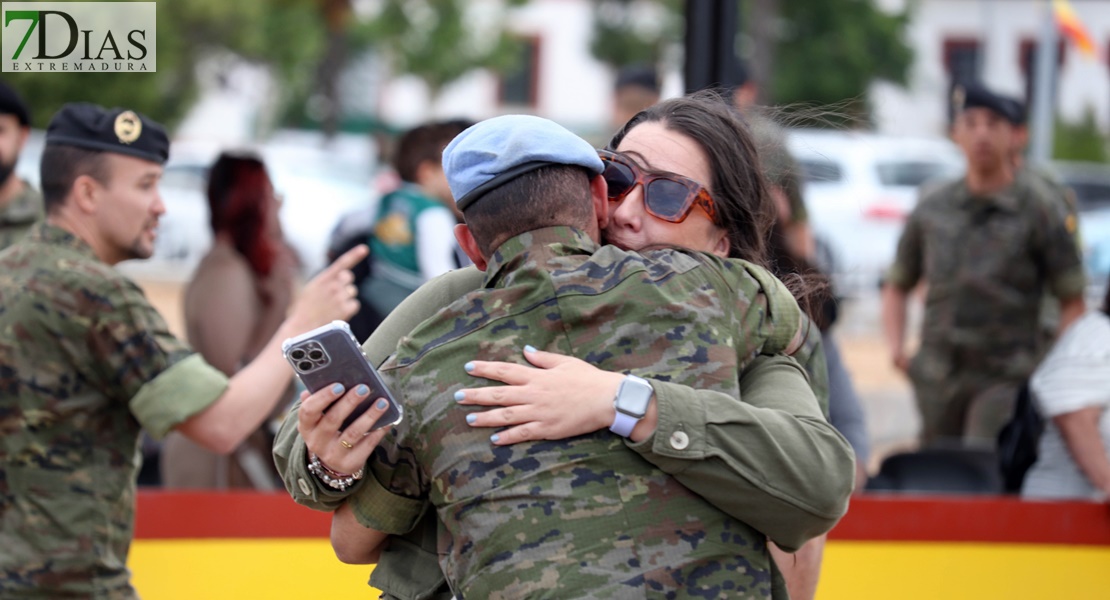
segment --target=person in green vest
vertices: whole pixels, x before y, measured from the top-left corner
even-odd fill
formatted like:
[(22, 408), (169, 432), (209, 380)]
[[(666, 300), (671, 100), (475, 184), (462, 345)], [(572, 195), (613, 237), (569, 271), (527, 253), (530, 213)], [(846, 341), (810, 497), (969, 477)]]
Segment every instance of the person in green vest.
[(371, 262), (370, 276), (360, 285), (360, 300), (383, 317), (425, 281), (460, 266), (453, 231), (460, 218), (443, 172), (441, 158), (444, 147), (472, 123), (464, 120), (451, 120), (425, 124), (406, 132), (399, 141), (393, 164), (402, 182), (399, 187), (382, 198), (370, 236)]

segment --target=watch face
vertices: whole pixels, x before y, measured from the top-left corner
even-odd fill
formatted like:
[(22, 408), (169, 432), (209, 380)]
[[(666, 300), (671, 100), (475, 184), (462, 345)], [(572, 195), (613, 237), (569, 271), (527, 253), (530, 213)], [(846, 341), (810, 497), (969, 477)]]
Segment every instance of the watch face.
[(616, 402), (616, 409), (637, 419), (641, 418), (646, 414), (649, 403), (653, 394), (653, 389), (647, 381), (638, 377), (628, 376), (622, 382), (618, 390)]

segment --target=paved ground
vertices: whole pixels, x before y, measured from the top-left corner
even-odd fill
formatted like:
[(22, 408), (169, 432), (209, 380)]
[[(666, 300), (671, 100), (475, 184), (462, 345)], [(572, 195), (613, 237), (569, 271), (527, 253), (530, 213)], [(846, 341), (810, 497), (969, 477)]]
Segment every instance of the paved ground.
[[(906, 380), (891, 367), (881, 335), (879, 320), (879, 302), (877, 296), (845, 302), (842, 306), (842, 315), (835, 332), (841, 346), (843, 356), (864, 406), (873, 448), (873, 456), (869, 466), (873, 473), (883, 456), (895, 451), (911, 447), (920, 425), (912, 400), (912, 393)], [(166, 318), (172, 331), (180, 336), (184, 335), (181, 306), (184, 286), (172, 274), (164, 275), (144, 271), (128, 270), (145, 290), (152, 302)]]

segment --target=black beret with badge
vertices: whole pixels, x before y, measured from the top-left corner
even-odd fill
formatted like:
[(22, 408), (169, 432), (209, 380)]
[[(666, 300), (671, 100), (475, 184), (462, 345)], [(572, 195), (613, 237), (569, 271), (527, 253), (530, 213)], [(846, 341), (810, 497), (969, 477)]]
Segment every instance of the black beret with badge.
[(952, 99), (953, 115), (958, 115), (969, 108), (984, 108), (993, 112), (1015, 125), (1022, 125), (1025, 121), (1025, 112), (1023, 103), (1013, 98), (995, 93), (979, 83), (957, 84), (953, 90)]
[(88, 149), (122, 154), (162, 164), (169, 158), (169, 140), (163, 126), (136, 112), (121, 108), (108, 109), (89, 103), (70, 103), (63, 106), (48, 124), (45, 141), (47, 145), (66, 145)]
[(16, 117), (22, 126), (29, 126), (31, 117), (30, 112), (26, 104), (16, 90), (6, 83), (0, 80), (0, 114), (10, 114)]

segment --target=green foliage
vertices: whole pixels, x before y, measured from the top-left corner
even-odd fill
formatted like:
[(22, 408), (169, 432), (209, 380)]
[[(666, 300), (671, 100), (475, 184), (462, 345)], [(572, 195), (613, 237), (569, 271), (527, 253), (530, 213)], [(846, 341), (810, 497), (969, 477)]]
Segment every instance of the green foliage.
[(1053, 150), (1053, 157), (1058, 160), (1102, 162), (1106, 163), (1110, 162), (1110, 157), (1107, 150), (1107, 139), (1100, 131), (1093, 106), (1085, 110), (1082, 120), (1075, 122), (1067, 122), (1060, 119), (1056, 120)]
[(771, 96), (775, 104), (803, 103), (813, 105), (831, 105), (850, 101), (846, 106), (850, 117), (859, 117), (867, 113), (863, 98), (871, 81), (877, 78), (903, 84), (914, 54), (904, 41), (904, 33), (909, 20), (909, 11), (891, 15), (877, 9), (872, 0), (779, 0), (783, 29), (775, 49), (775, 71), (770, 86)]
[(228, 50), (272, 66), (285, 77), (287, 89), (308, 85), (298, 74), (311, 73), (315, 57), (319, 56), (323, 40), (323, 30), (315, 0), (189, 0), (157, 3), (157, 70), (153, 73), (6, 73), (3, 78), (20, 91), (34, 109), (34, 127), (44, 127), (55, 112), (66, 102), (83, 101), (109, 106), (124, 106), (140, 111), (154, 119), (172, 126), (180, 120), (196, 98), (197, 86), (194, 67), (203, 56), (215, 50)]
[(681, 43), (683, 34), (682, 0), (594, 0), (594, 27), (591, 43), (591, 52), (599, 60), (616, 69), (626, 65), (639, 64), (655, 65), (660, 63), (667, 45)]
[(468, 4), (465, 0), (382, 0), (381, 12), (369, 22), (353, 24), (350, 31), (352, 48), (357, 49), (371, 48), (388, 58), (395, 72), (417, 75), (429, 85), (434, 95), (440, 88), (475, 68), (486, 68), (502, 72), (514, 67), (520, 43), (505, 32), (503, 25), (504, 8), (524, 4), (526, 0), (505, 0), (500, 14), (490, 22), (469, 23)]

